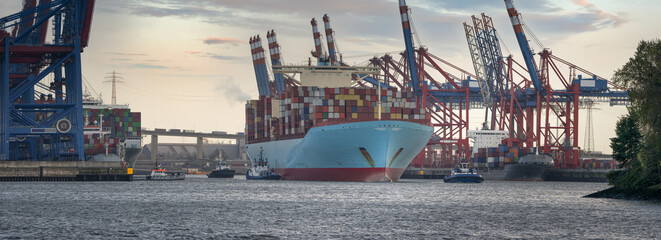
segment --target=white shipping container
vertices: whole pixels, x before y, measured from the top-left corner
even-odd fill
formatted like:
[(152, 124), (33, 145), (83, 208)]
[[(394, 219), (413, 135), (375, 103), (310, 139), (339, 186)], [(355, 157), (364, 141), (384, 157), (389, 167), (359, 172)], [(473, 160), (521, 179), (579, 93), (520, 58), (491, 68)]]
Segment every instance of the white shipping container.
[(280, 100), (274, 99), (272, 101), (272, 111), (273, 117), (279, 118), (281, 116), (280, 107)]

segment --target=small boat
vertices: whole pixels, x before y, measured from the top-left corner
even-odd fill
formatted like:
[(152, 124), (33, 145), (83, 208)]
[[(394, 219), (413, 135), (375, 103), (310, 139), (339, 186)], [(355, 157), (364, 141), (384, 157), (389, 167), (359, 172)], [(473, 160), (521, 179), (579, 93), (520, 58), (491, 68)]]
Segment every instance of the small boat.
[(447, 183), (479, 183), (483, 182), (483, 178), (479, 173), (478, 175), (477, 171), (478, 170), (473, 167), (467, 168), (460, 168), (460, 166), (457, 166), (456, 168), (452, 170), (451, 175), (444, 178), (444, 182)]
[(268, 161), (262, 158), (262, 151), (260, 151), (260, 157), (258, 161), (252, 162), (252, 166), (246, 173), (246, 180), (280, 180), (281, 176), (275, 173), (274, 169), (268, 169)]
[(230, 168), (225, 162), (220, 162), (218, 167), (214, 170), (207, 174), (208, 178), (233, 178), (235, 174), (235, 170)]
[(167, 173), (165, 169), (160, 167), (155, 167), (157, 168), (153, 168), (150, 174), (146, 176), (147, 181), (148, 180), (185, 180), (185, 178), (186, 174), (182, 172), (172, 173)]

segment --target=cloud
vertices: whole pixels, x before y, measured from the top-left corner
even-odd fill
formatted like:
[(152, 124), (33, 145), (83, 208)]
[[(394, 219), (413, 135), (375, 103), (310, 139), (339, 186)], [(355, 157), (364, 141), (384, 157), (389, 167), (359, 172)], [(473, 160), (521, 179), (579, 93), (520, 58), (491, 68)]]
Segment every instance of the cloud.
[(127, 67), (134, 68), (138, 68), (155, 69), (166, 69), (169, 67), (161, 65), (146, 64), (140, 63), (135, 63), (137, 64), (132, 64)]
[(248, 62), (249, 59), (250, 58), (241, 56), (242, 57), (234, 56), (228, 56), (216, 54), (208, 54), (208, 57), (219, 60), (230, 61), (243, 61)]
[(140, 53), (133, 53), (117, 52), (105, 52), (105, 54), (115, 55), (124, 56), (148, 56), (148, 54)]
[(187, 54), (190, 54), (196, 56), (210, 58), (223, 61), (242, 63), (249, 63), (251, 59), (247, 56), (235, 56), (223, 55), (214, 53), (197, 51), (186, 51)]
[(615, 15), (604, 11), (600, 9), (593, 4), (585, 0), (572, 0), (575, 4), (582, 7), (590, 14), (589, 17), (592, 21), (595, 28), (617, 27), (621, 26), (623, 24), (628, 22), (628, 20), (620, 16)]
[(246, 43), (247, 42), (237, 39), (233, 38), (213, 37), (209, 37), (204, 39), (203, 40), (204, 43), (209, 45), (220, 44), (231, 44), (235, 46)]
[(241, 87), (234, 82), (232, 77), (230, 77), (222, 83), (216, 86), (215, 89), (216, 91), (220, 91), (225, 98), (230, 101), (235, 101), (240, 103), (244, 103), (249, 100), (251, 99), (250, 94), (246, 93)]
[(219, 12), (212, 9), (195, 6), (188, 6), (187, 2), (181, 2), (177, 3), (176, 1), (169, 6), (162, 6), (166, 3), (159, 3), (159, 1), (155, 1), (156, 4), (151, 4), (147, 3), (143, 4), (139, 4), (130, 6), (134, 15), (148, 16), (158, 17), (175, 16), (183, 18), (190, 18), (202, 16), (213, 16)]

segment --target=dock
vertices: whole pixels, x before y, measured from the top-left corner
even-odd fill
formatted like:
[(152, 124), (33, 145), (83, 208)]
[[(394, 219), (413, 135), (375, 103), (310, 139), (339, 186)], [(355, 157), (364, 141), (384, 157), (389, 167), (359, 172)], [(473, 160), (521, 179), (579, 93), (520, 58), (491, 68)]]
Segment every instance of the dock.
[(0, 181), (133, 181), (133, 169), (121, 166), (120, 162), (101, 162), (79, 161), (0, 161)]

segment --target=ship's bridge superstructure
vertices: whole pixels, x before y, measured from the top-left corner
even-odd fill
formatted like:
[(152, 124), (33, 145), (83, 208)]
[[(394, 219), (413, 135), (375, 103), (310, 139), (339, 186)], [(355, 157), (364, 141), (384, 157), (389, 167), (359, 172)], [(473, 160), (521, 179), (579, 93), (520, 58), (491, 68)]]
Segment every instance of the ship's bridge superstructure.
[[(359, 81), (371, 74), (380, 74), (380, 68), (374, 67), (348, 66), (310, 66), (306, 65), (302, 66), (285, 66), (281, 65), (279, 66), (273, 66), (273, 71), (276, 73), (281, 73), (300, 74), (300, 80), (301, 86), (314, 86), (323, 88), (351, 87), (356, 81)], [(358, 78), (353, 80), (352, 75), (361, 76)]]
[(486, 148), (490, 147), (497, 146), (505, 139), (509, 137), (509, 132), (500, 130), (467, 130), (467, 137), (474, 140), (473, 149), (473, 155), (477, 152), (479, 148)]

